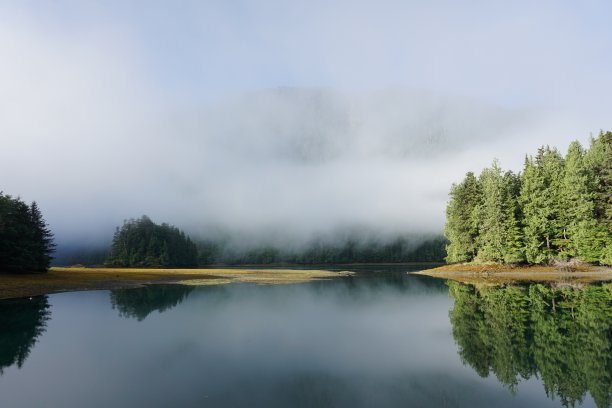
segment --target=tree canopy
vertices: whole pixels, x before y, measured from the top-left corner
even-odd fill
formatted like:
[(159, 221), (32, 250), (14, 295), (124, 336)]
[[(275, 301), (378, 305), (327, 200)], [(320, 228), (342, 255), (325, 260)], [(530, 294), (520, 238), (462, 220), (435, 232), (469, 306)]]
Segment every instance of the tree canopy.
[(448, 240), (446, 261), (451, 262), (472, 262), (543, 263), (555, 259), (567, 260), (572, 258), (608, 265), (612, 264), (612, 132), (600, 132), (597, 138), (591, 138), (590, 148), (585, 150), (577, 141), (572, 142), (565, 157), (556, 149), (546, 146), (539, 149), (535, 157), (527, 155), (522, 173), (516, 174), (510, 171), (503, 173), (497, 162), (482, 171), (477, 179), (473, 172), (468, 172), (463, 181), (451, 187), (450, 198), (446, 212), (445, 234)]
[(198, 252), (196, 245), (192, 240), (176, 227), (166, 224), (156, 225), (147, 215), (137, 219), (126, 220), (121, 228), (117, 228), (114, 235), (110, 253), (106, 261), (106, 265), (117, 267), (192, 267), (197, 266)]
[(33, 272), (47, 272), (55, 246), (53, 242), (53, 236), (46, 223), (36, 202), (34, 202), (29, 206), (20, 199), (11, 197), (0, 192), (0, 272), (26, 273)]

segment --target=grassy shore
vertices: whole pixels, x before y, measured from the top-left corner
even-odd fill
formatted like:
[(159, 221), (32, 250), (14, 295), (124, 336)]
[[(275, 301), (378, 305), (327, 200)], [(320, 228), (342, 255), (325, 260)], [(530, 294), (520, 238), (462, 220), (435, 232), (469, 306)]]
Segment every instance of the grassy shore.
[(350, 272), (334, 272), (319, 270), (261, 269), (149, 269), (127, 268), (63, 268), (55, 267), (43, 274), (0, 274), (0, 299), (23, 297), (71, 291), (113, 289), (136, 287), (146, 284), (161, 283), (175, 283), (196, 285), (225, 284), (235, 282), (247, 282), (263, 284), (281, 284), (296, 283), (347, 276)]
[(569, 283), (586, 283), (612, 281), (612, 268), (603, 266), (594, 266), (586, 264), (570, 267), (531, 265), (477, 264), (448, 264), (436, 268), (415, 272), (414, 274), (424, 275), (433, 277), (453, 280), (465, 283), (482, 283), (499, 284), (525, 282), (546, 282)]

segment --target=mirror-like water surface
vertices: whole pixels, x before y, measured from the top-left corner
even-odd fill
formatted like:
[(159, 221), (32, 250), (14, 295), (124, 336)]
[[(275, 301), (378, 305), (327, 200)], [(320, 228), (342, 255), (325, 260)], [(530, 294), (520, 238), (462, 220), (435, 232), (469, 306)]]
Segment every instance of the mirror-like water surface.
[(405, 274), (407, 268), (377, 267), (351, 278), (291, 285), (265, 286), (245, 284), (199, 287), (160, 285), (125, 290), (69, 293), (26, 299), (0, 301), (0, 407), (87, 407), (318, 406), (513, 407), (610, 406), (612, 399), (612, 285), (557, 289), (542, 285), (491, 287), (460, 284)]

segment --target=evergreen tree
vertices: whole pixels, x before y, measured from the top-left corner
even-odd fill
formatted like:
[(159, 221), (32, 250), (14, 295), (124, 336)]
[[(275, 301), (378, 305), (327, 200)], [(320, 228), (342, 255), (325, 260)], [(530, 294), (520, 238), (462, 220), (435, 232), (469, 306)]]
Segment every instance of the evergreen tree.
[(482, 172), (479, 178), (479, 184), (481, 189), (482, 197), (481, 203), (478, 207), (478, 222), (479, 226), (477, 244), (478, 245), (477, 256), (479, 261), (491, 261), (495, 262), (503, 260), (504, 254), (505, 216), (503, 209), (503, 179), (501, 171), (497, 161), (494, 162), (491, 168), (485, 168)]
[(522, 214), (518, 200), (521, 186), (520, 176), (510, 171), (504, 173), (502, 191), (502, 197), (504, 220), (504, 231), (503, 240), (504, 244), (503, 257), (503, 261), (507, 263), (519, 263), (524, 261), (523, 237), (522, 224)]
[(589, 252), (594, 257), (597, 253), (597, 248), (601, 247), (599, 261), (603, 264), (612, 265), (612, 132), (600, 132), (597, 138), (591, 140), (591, 145), (584, 158), (585, 166), (590, 174), (592, 183), (594, 214), (596, 222), (589, 230), (587, 238), (591, 243), (590, 248), (595, 250)]
[(36, 202), (33, 201), (30, 207), (30, 214), (32, 237), (33, 252), (36, 265), (38, 271), (45, 271), (49, 268), (52, 257), (51, 255), (55, 249), (55, 245), (53, 242), (53, 235), (48, 227)]
[(36, 203), (29, 206), (18, 198), (13, 198), (0, 192), (0, 271), (24, 273), (33, 272), (44, 272), (48, 270), (52, 253), (54, 249), (53, 236), (48, 228)]
[(562, 237), (563, 226), (560, 217), (561, 212), (560, 197), (560, 188), (563, 177), (563, 159), (557, 150), (547, 147), (543, 147), (538, 150), (538, 154), (535, 159), (526, 158), (521, 186), (520, 199), (524, 217), (524, 239), (526, 260), (531, 263), (540, 263), (553, 258), (559, 254), (558, 245), (563, 245)]
[(585, 151), (577, 141), (571, 143), (565, 160), (565, 169), (563, 182), (560, 195), (562, 206), (561, 218), (563, 227), (563, 235), (561, 239), (563, 251), (562, 256), (567, 257), (577, 257), (586, 261), (593, 262), (599, 261), (605, 244), (602, 239), (595, 215), (594, 199), (595, 193), (593, 188), (595, 181), (593, 172), (589, 172), (584, 161)]
[(477, 249), (477, 245), (476, 240), (478, 236), (478, 211), (481, 199), (481, 193), (478, 181), (472, 172), (468, 172), (464, 180), (459, 184), (454, 184), (451, 189), (449, 202), (446, 210), (447, 218), (445, 229), (445, 235), (449, 241), (447, 248), (447, 262), (467, 262), (473, 260), (476, 255)]

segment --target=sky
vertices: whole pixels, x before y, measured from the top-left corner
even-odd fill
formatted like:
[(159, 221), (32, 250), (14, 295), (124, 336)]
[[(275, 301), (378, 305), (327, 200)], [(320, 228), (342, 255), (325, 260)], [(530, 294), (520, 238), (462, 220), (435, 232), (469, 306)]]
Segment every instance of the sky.
[(469, 170), (477, 172), (498, 158), (503, 168), (519, 171), (525, 155), (548, 143), (564, 151), (575, 138), (587, 146), (590, 135), (612, 127), (612, 26), (610, 1), (316, 1), (0, 1), (0, 190), (28, 201), (37, 200), (59, 243), (110, 241), (113, 228), (127, 218), (148, 214), (155, 222), (170, 222), (200, 237), (224, 233), (258, 242), (298, 240), (351, 227), (379, 230), (383, 234), (442, 232), (448, 188)]

